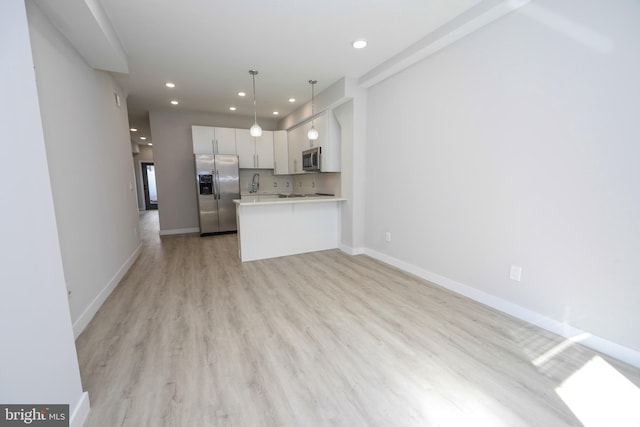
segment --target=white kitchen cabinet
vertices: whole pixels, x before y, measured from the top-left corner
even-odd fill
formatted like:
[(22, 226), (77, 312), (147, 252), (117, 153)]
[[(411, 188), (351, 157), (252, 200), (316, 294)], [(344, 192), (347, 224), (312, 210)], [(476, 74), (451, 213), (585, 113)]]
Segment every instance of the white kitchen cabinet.
[(287, 137), (288, 139), (289, 163), (289, 174), (300, 174), (305, 173), (302, 168), (302, 150), (309, 148), (309, 142), (306, 136), (307, 131), (304, 126), (301, 125), (288, 131)]
[(236, 147), (236, 137), (234, 128), (227, 128), (215, 127), (214, 154), (237, 154)]
[(262, 136), (256, 138), (251, 136), (248, 129), (235, 129), (237, 153), (239, 157), (239, 167), (246, 169), (274, 169), (274, 140), (272, 131), (263, 131)]
[(303, 173), (301, 162), (302, 156), (302, 151), (315, 147), (321, 147), (321, 172), (339, 172), (341, 169), (341, 127), (332, 111), (328, 110), (315, 117), (313, 123), (319, 134), (319, 138), (315, 141), (309, 141), (307, 134), (312, 125), (312, 121), (309, 120), (290, 130), (288, 134), (289, 144), (289, 160), (290, 173), (294, 174)]
[(235, 129), (231, 128), (224, 128), (205, 126), (201, 126), (193, 125), (192, 130), (193, 154), (236, 154), (236, 148)]
[(201, 126), (192, 126), (192, 132), (193, 154), (213, 154), (213, 142), (215, 138), (215, 133), (213, 127)]
[(239, 157), (239, 168), (254, 168), (255, 144), (254, 138), (250, 135), (249, 130), (245, 129), (236, 129), (236, 145), (237, 153)]
[(263, 131), (262, 136), (255, 139), (256, 168), (265, 169), (274, 169), (274, 131)]
[(275, 131), (273, 137), (274, 135), (274, 175), (289, 175), (289, 163), (288, 144), (287, 131), (281, 130), (283, 131)]
[[(310, 142), (312, 147), (321, 147), (321, 172), (339, 172), (341, 169), (341, 127), (335, 116), (331, 110), (327, 110), (314, 119), (314, 124), (319, 133), (318, 140)], [(306, 124), (307, 129), (311, 129), (311, 121)]]

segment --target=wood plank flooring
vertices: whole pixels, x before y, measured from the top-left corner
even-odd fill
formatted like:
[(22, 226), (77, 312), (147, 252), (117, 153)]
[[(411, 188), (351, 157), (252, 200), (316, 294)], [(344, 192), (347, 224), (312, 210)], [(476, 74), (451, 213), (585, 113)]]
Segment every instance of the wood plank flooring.
[[(334, 250), (241, 264), (238, 260), (236, 234), (200, 238), (196, 235), (158, 237), (157, 212), (147, 212), (141, 215), (144, 248), (140, 257), (76, 342), (83, 383), (92, 403), (88, 427), (137, 426), (217, 426), (240, 427), (283, 426), (398, 427), (431, 426), (578, 426), (583, 425), (554, 389), (593, 357), (603, 357), (574, 343), (548, 359), (540, 357), (566, 341), (561, 338), (363, 256), (350, 256)], [(640, 371), (610, 359), (606, 361), (639, 387)]]

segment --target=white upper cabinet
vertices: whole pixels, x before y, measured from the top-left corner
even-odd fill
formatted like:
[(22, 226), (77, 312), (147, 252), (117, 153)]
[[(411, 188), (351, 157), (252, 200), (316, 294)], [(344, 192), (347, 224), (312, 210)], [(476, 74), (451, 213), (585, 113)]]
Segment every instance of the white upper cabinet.
[(215, 133), (213, 127), (200, 126), (192, 126), (192, 131), (193, 153), (196, 154), (213, 154), (213, 142), (215, 138)]
[(272, 131), (263, 131), (262, 136), (256, 138), (251, 136), (248, 129), (235, 129), (236, 137), (236, 143), (237, 153), (239, 157), (239, 167), (247, 169), (274, 169), (274, 137)]
[(274, 131), (274, 175), (289, 175), (289, 163), (288, 144), (287, 131), (282, 130), (280, 131)]
[(306, 136), (307, 129), (303, 126), (299, 126), (288, 131), (288, 144), (289, 166), (289, 174), (298, 174), (305, 173), (302, 168), (302, 150), (309, 148), (309, 142)]
[(341, 127), (332, 111), (327, 110), (317, 116), (313, 119), (313, 123), (319, 134), (318, 139), (310, 142), (306, 135), (312, 124), (311, 120), (305, 122), (289, 131), (288, 136), (290, 162), (289, 160), (290, 174), (304, 173), (301, 163), (302, 155), (302, 151), (315, 147), (321, 147), (321, 172), (339, 172), (341, 169)]
[(236, 143), (237, 153), (239, 157), (239, 168), (254, 168), (255, 144), (254, 138), (250, 135), (249, 130), (245, 129), (236, 129)]
[[(341, 168), (341, 127), (337, 119), (331, 110), (327, 110), (314, 119), (314, 124), (319, 133), (318, 140), (310, 142), (312, 147), (321, 147), (321, 172), (340, 172)], [(308, 124), (309, 129), (312, 127)]]
[(263, 131), (262, 136), (255, 139), (256, 168), (265, 169), (274, 169), (274, 131)]
[(231, 128), (223, 128), (204, 126), (199, 126), (193, 125), (192, 130), (193, 154), (236, 154), (236, 150), (235, 129)]
[(236, 137), (234, 128), (223, 128), (217, 127), (213, 129), (215, 129), (214, 149), (214, 154), (237, 154), (236, 147)]

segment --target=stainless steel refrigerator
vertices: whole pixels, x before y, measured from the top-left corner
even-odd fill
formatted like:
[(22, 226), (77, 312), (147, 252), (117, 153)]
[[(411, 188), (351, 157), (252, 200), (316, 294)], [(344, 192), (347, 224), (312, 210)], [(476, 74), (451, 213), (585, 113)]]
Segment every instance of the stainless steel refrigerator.
[(223, 155), (195, 154), (195, 161), (200, 231), (200, 235), (229, 232), (237, 230), (235, 205), (232, 200), (240, 198), (238, 155)]

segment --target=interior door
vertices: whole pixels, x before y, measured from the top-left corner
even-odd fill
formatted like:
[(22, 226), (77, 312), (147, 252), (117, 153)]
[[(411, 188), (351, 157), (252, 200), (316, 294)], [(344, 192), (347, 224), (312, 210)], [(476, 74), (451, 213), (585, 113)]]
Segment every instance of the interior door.
[(155, 176), (155, 168), (153, 162), (141, 162), (142, 174), (144, 191), (145, 205), (145, 210), (158, 210), (158, 205), (157, 192)]

